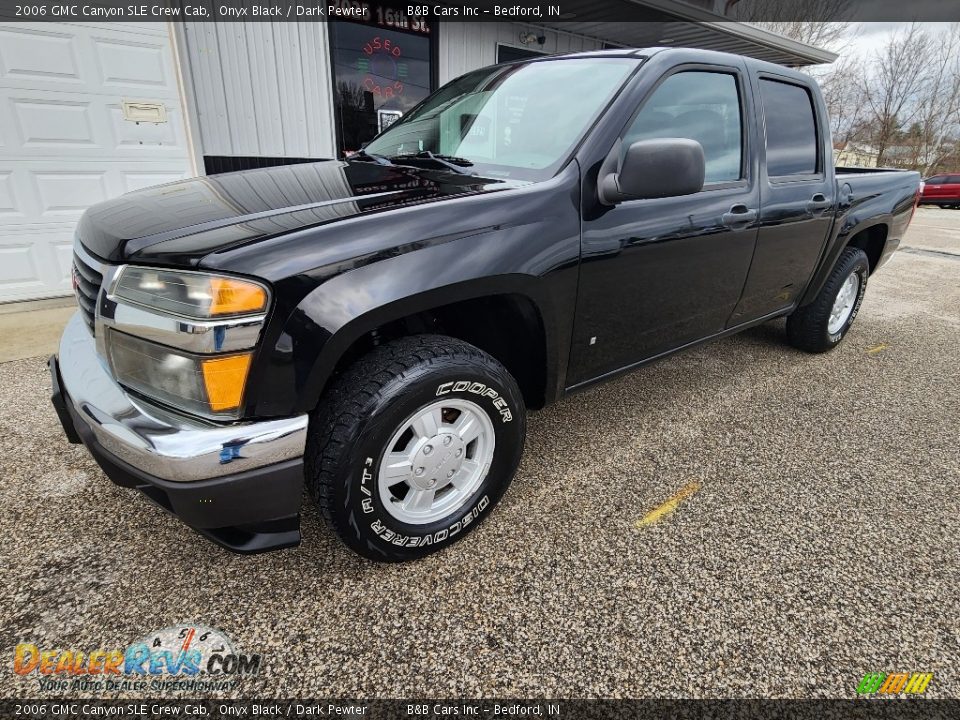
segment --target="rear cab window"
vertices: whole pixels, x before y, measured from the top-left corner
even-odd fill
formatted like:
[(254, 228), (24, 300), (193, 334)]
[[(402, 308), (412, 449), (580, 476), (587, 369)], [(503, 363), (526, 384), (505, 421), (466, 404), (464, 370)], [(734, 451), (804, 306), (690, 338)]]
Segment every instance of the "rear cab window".
[(766, 143), (767, 175), (772, 179), (789, 179), (804, 176), (814, 176), (822, 172), (816, 119), (812, 98), (808, 89), (800, 85), (778, 80), (762, 78), (760, 82), (760, 96), (763, 109)]

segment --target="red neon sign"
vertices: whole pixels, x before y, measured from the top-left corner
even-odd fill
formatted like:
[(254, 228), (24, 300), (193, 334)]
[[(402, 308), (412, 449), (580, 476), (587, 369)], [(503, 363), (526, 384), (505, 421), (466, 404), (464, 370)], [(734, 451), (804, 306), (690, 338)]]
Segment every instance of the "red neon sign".
[(361, 80), (364, 88), (375, 95), (384, 98), (390, 98), (403, 93), (404, 89), (403, 83), (399, 78), (397, 63), (402, 54), (402, 50), (400, 46), (389, 39), (376, 36), (365, 44), (362, 49), (363, 53), (370, 57), (370, 72)]

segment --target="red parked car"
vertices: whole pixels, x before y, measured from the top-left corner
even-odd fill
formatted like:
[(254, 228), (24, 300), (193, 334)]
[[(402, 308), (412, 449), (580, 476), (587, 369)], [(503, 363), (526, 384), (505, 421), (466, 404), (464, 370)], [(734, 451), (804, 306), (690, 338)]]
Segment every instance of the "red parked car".
[(934, 204), (943, 207), (951, 207), (956, 208), (960, 207), (960, 174), (952, 174), (950, 175), (939, 175), (926, 179), (923, 188), (920, 204)]

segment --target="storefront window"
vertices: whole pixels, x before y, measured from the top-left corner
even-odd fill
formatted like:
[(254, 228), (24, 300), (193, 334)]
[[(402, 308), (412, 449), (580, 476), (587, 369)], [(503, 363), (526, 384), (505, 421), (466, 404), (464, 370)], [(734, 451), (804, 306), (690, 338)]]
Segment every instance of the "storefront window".
[(331, 35), (335, 88), (335, 110), (338, 117), (339, 151), (349, 153), (354, 152), (429, 95), (431, 88), (431, 40), (427, 27), (418, 24), (418, 30), (408, 31), (348, 22), (331, 23)]

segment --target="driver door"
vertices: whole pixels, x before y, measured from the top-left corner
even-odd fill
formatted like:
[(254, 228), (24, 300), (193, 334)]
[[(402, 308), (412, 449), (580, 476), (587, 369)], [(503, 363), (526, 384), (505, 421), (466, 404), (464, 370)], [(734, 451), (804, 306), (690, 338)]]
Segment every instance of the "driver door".
[(752, 161), (753, 111), (743, 67), (699, 65), (676, 68), (650, 92), (621, 136), (621, 153), (634, 141), (659, 137), (677, 137), (694, 139), (703, 146), (706, 163), (705, 187), (698, 193), (680, 197), (629, 200), (585, 214), (582, 229), (582, 262), (568, 381), (570, 387), (639, 363), (722, 331), (740, 297), (749, 270), (757, 236), (760, 199), (755, 166)]

